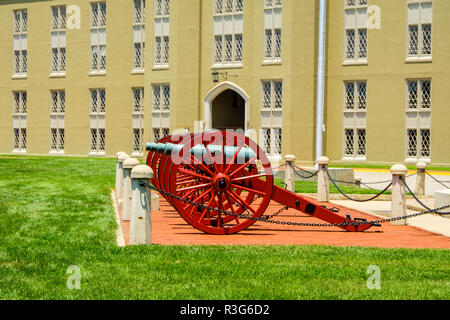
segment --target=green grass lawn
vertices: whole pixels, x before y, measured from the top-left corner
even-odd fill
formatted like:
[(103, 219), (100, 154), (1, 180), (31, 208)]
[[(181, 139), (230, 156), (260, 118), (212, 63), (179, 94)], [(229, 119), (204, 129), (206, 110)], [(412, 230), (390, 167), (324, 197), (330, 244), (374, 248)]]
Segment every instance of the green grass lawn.
[[(314, 194), (317, 193), (317, 182), (309, 181), (295, 181), (295, 193), (310, 193)], [(358, 194), (369, 194), (367, 195), (377, 194), (383, 190), (378, 190), (362, 188), (359, 188), (355, 186), (347, 185), (338, 185), (341, 190), (345, 193), (349, 195)], [(282, 179), (274, 179), (274, 184), (284, 189), (285, 185), (283, 184), (284, 180)], [(334, 185), (330, 181), (330, 194), (338, 194), (340, 193)], [(384, 194), (388, 195), (393, 193), (388, 189)]]
[[(115, 218), (110, 199), (110, 189), (114, 183), (114, 160), (27, 157), (16, 159), (0, 159), (0, 299), (382, 299), (450, 299), (450, 250), (398, 250), (367, 248), (348, 248), (317, 246), (263, 246), (257, 247), (235, 246), (144, 246), (117, 248), (115, 240)], [(366, 287), (367, 269), (372, 264), (381, 268), (381, 290), (370, 290)], [(79, 266), (81, 273), (81, 290), (69, 290), (66, 285), (68, 266)]]

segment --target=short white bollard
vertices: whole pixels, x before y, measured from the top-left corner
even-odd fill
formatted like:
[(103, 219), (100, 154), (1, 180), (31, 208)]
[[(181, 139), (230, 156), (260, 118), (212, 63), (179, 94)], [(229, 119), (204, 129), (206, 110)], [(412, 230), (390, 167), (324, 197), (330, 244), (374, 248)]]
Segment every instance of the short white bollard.
[[(397, 164), (391, 167), (392, 179), (392, 195), (391, 214), (391, 218), (401, 217), (407, 215), (406, 200), (406, 189), (404, 183), (400, 179), (401, 176), (403, 180), (406, 179), (407, 169), (403, 164)], [(403, 219), (401, 220), (390, 222), (394, 225), (407, 225), (407, 219)]]
[(123, 208), (123, 191), (124, 187), (123, 176), (123, 163), (129, 156), (125, 153), (121, 153), (118, 158), (119, 166), (119, 172), (120, 170), (119, 176), (119, 180), (118, 187), (116, 190), (116, 192), (118, 200), (118, 207), (121, 211)]
[(115, 181), (116, 199), (118, 199), (118, 195), (117, 191), (119, 188), (120, 180), (120, 176), (122, 173), (119, 167), (119, 156), (125, 152), (120, 151), (116, 153), (116, 170)]
[(123, 178), (124, 182), (123, 199), (122, 220), (129, 221), (131, 216), (131, 204), (132, 199), (131, 176), (131, 172), (133, 168), (140, 164), (139, 160), (132, 158), (127, 158), (123, 163)]
[(329, 158), (325, 157), (321, 157), (317, 160), (318, 168), (318, 179), (317, 183), (318, 193), (318, 201), (321, 202), (328, 202), (329, 200), (329, 181), (327, 172), (329, 163)]
[(423, 196), (425, 195), (425, 176), (427, 165), (426, 163), (421, 161), (422, 162), (418, 162), (416, 166), (417, 168), (416, 188), (416, 195)]
[(151, 244), (151, 192), (149, 188), (140, 185), (141, 182), (150, 183), (150, 179), (153, 178), (153, 171), (149, 166), (143, 165), (138, 165), (132, 169), (131, 174), (132, 196), (131, 218), (130, 227), (130, 245), (134, 245)]
[(294, 170), (295, 170), (294, 166), (296, 158), (294, 155), (286, 155), (285, 158), (286, 163), (285, 178), (286, 190), (290, 191), (295, 193), (295, 181)]
[(358, 176), (356, 176), (354, 180), (355, 180), (355, 185), (357, 188), (361, 188), (361, 186), (362, 178)]

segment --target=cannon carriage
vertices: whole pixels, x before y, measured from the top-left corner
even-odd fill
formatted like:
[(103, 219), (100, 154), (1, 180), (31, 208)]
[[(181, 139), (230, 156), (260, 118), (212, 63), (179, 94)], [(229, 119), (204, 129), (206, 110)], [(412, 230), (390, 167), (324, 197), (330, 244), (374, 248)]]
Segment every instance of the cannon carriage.
[(273, 171), (270, 162), (261, 148), (248, 137), (229, 131), (213, 131), (202, 133), (169, 136), (156, 143), (147, 144), (148, 155), (146, 164), (153, 169), (154, 177), (151, 181), (153, 185), (177, 211), (187, 223), (204, 232), (212, 234), (233, 234), (246, 229), (258, 221), (264, 221), (264, 215), (271, 201), (307, 214), (351, 232), (362, 232), (373, 226), (362, 219), (353, 220), (348, 216), (343, 216), (313, 199), (298, 195), (274, 185)]

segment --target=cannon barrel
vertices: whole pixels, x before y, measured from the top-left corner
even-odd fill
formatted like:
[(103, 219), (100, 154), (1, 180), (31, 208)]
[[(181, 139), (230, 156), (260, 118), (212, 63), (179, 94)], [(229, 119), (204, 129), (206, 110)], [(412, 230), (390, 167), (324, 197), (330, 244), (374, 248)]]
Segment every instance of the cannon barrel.
[[(151, 152), (155, 152), (159, 154), (171, 155), (175, 152), (177, 155), (186, 145), (167, 143), (146, 143), (146, 150)], [(239, 148), (234, 146), (226, 146), (222, 147), (221, 145), (208, 145), (208, 149), (211, 154), (221, 153), (224, 147), (224, 153), (226, 157), (230, 158), (234, 157)], [(237, 159), (244, 159), (247, 161), (257, 156), (255, 152), (251, 148), (243, 147), (238, 154)], [(203, 145), (195, 145), (191, 150), (191, 154), (197, 156), (203, 156), (206, 152), (206, 147)]]

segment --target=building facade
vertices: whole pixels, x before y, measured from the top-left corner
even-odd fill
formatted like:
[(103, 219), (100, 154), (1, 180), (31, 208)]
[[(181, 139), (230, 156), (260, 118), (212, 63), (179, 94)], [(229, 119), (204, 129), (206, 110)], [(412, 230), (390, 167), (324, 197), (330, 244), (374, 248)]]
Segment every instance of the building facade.
[[(195, 0), (45, 1), (8, 0), (0, 2), (0, 153), (9, 154), (88, 156), (108, 157), (121, 150), (138, 157), (145, 156), (144, 142), (154, 141), (174, 132), (195, 131), (210, 129), (241, 129), (258, 142), (273, 160), (288, 154), (296, 154), (299, 163), (309, 165), (315, 162), (319, 0)], [(335, 163), (383, 163), (427, 161), (435, 165), (450, 165), (449, 125), (450, 113), (447, 103), (450, 99), (450, 91), (443, 88), (450, 80), (450, 40), (445, 32), (450, 26), (450, 2), (443, 0), (327, 0), (326, 37), (324, 153)]]

